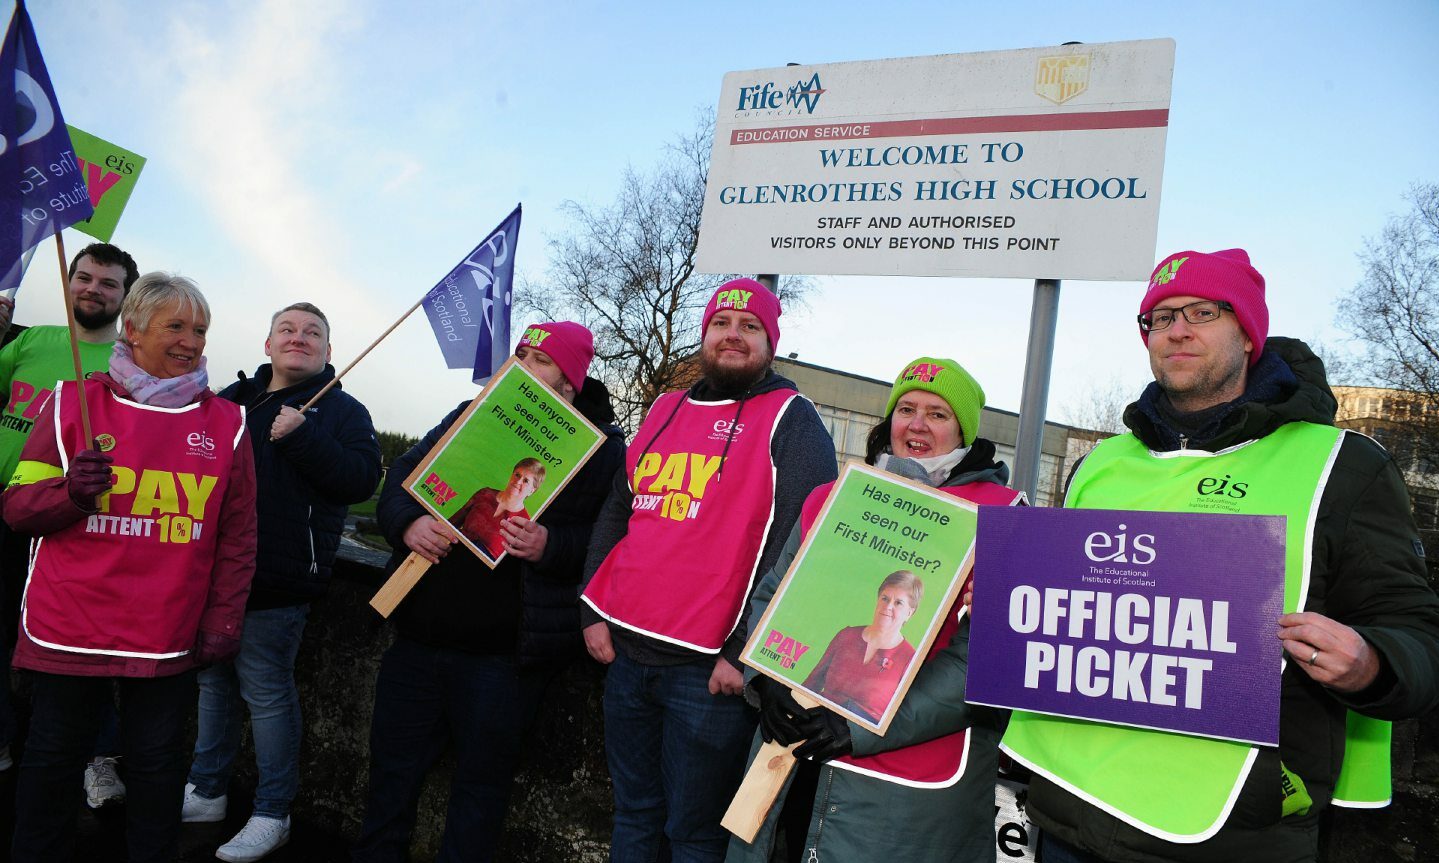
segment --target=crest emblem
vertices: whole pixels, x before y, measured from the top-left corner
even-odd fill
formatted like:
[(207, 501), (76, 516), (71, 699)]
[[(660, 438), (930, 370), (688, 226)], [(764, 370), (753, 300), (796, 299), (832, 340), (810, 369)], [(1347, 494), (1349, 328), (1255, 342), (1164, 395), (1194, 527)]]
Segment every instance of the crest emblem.
[(1061, 104), (1083, 93), (1088, 87), (1091, 61), (1091, 55), (1087, 53), (1039, 58), (1037, 66), (1034, 90), (1036, 94), (1057, 104)]
[(114, 449), (116, 445), (116, 440), (113, 435), (107, 433), (103, 433), (95, 436), (94, 440), (98, 450), (102, 452), (108, 452)]

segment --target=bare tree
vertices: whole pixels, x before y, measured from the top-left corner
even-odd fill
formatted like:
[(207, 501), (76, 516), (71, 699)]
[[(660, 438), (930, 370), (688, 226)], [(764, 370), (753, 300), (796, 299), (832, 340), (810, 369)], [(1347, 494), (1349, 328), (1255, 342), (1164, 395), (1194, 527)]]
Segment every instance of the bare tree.
[[(542, 285), (527, 284), (522, 303), (549, 319), (570, 318), (584, 323), (596, 335), (596, 375), (612, 392), (621, 424), (633, 430), (658, 394), (688, 385), (697, 374), (691, 358), (699, 351), (701, 314), (712, 292), (731, 275), (696, 273), (695, 260), (714, 123), (706, 113), (690, 133), (679, 136), (656, 167), (647, 172), (627, 168), (615, 200), (607, 205), (592, 205), (571, 200), (562, 205), (572, 224), (569, 234), (551, 239), (551, 269)], [(788, 307), (808, 285), (803, 279), (786, 279), (781, 290)]]
[(1141, 389), (1127, 386), (1117, 377), (1111, 377), (1107, 382), (1095, 384), (1074, 400), (1066, 402), (1060, 411), (1065, 423), (1080, 429), (1104, 433), (1103, 437), (1124, 432), (1123, 414), (1126, 407), (1137, 398)]
[(1403, 464), (1439, 472), (1439, 183), (1416, 183), (1406, 196), (1412, 209), (1391, 219), (1378, 237), (1367, 240), (1359, 258), (1365, 272), (1352, 294), (1338, 302), (1337, 323), (1363, 345), (1366, 383), (1401, 391), (1394, 400), (1395, 409), (1385, 418), (1391, 430), (1389, 445)]

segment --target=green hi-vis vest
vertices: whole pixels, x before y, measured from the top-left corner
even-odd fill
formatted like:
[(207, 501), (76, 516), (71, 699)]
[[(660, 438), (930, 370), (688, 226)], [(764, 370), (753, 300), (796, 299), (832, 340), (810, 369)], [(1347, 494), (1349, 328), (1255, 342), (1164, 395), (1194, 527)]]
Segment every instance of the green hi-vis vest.
[[(1314, 526), (1321, 497), (1345, 433), (1340, 428), (1289, 422), (1268, 436), (1217, 452), (1187, 450), (1159, 453), (1149, 451), (1131, 434), (1105, 440), (1085, 459), (1072, 481), (1065, 504), (1069, 507), (1286, 516), (1284, 611), (1302, 611), (1309, 587)], [(1257, 747), (1242, 743), (1016, 711), (1000, 745), (1017, 760), (1091, 804), (1151, 835), (1176, 843), (1197, 843), (1214, 836), (1226, 821), (1258, 753)], [(1339, 779), (1350, 800), (1388, 796), (1387, 747), (1382, 789), (1356, 775)], [(1215, 554), (1229, 554), (1224, 536), (1214, 536)], [(1365, 719), (1361, 723), (1373, 738), (1373, 721)], [(1346, 755), (1344, 773), (1350, 772), (1350, 757)]]

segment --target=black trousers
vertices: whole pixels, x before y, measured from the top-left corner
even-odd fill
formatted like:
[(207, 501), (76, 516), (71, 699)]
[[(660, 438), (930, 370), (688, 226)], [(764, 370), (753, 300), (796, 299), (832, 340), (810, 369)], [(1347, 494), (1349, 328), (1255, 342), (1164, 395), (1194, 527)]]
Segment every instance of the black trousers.
[(197, 702), (196, 674), (193, 670), (174, 676), (154, 678), (81, 677), (34, 672), (31, 726), (17, 781), (15, 830), (11, 858), (18, 863), (65, 863), (74, 857), (76, 821), (82, 797), (82, 776), (93, 749), (104, 705), (112, 699), (112, 688), (118, 688), (120, 721), (120, 749), (126, 787), (126, 839), (130, 863), (169, 863), (174, 856), (189, 755), (186, 740), (187, 719)]

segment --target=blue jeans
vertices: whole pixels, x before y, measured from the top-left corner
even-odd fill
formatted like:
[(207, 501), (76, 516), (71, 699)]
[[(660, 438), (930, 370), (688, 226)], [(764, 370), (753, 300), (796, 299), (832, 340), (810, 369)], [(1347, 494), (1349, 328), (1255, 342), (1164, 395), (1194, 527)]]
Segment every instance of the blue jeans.
[(707, 658), (676, 666), (649, 666), (636, 663), (620, 651), (608, 669), (604, 697), (605, 740), (616, 808), (610, 858), (615, 863), (651, 863), (658, 860), (667, 841), (672, 863), (724, 860), (729, 835), (720, 822), (742, 778), (757, 717), (738, 696), (712, 695), (707, 691), (715, 660)]
[(118, 682), (120, 726), (120, 752), (124, 759), (126, 842), (131, 863), (168, 863), (174, 856), (185, 774), (184, 751), (188, 713), (195, 700), (195, 672), (189, 671), (175, 676), (152, 678), (79, 677), (32, 672), (33, 690), (31, 723), (17, 782), (15, 830), (11, 858), (19, 863), (49, 863), (73, 859), (83, 771), (92, 753), (101, 720), (101, 706), (113, 701), (112, 683)]
[(295, 661), (309, 610), (308, 604), (246, 612), (240, 650), (233, 662), (217, 664), (200, 672), (197, 740), (189, 778), (199, 795), (212, 799), (225, 794), (239, 748), (243, 721), (242, 702), (249, 708), (258, 775), (253, 814), (279, 819), (287, 816), (299, 786), (298, 764), (302, 730), (299, 696), (294, 677)]
[(471, 654), (422, 644), (401, 636), (383, 657), (376, 685), (370, 747), (370, 784), (364, 817), (352, 858), (356, 863), (382, 861), (406, 862), (424, 778), (449, 743), (456, 753), (444, 834), (437, 862), (490, 861), (500, 837), (523, 735), (533, 721), (554, 669), (519, 671), (512, 657)]

